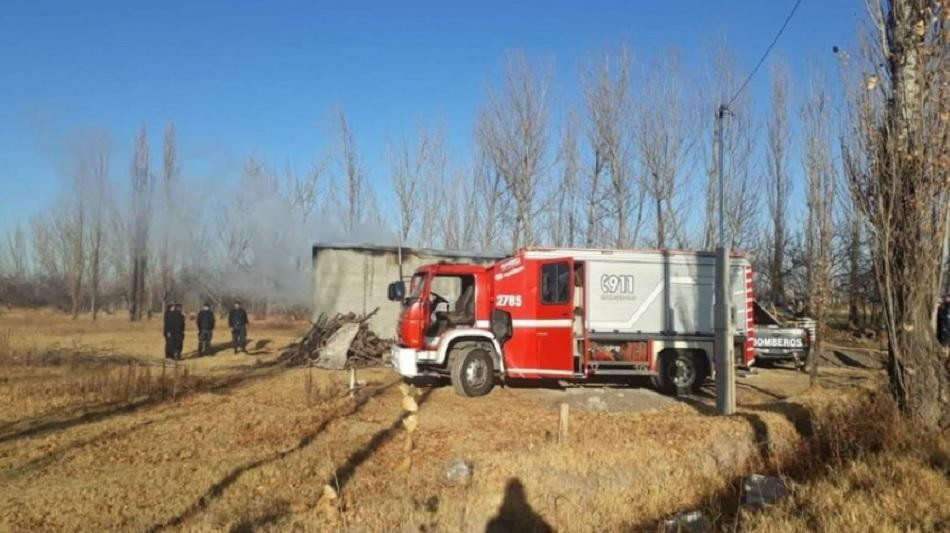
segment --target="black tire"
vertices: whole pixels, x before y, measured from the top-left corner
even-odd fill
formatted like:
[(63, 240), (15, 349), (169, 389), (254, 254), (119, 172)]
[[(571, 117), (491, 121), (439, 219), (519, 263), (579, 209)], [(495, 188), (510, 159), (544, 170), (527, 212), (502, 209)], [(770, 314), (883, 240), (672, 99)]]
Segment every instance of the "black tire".
[(811, 357), (812, 355), (811, 350), (808, 350), (795, 364), (796, 369), (804, 373), (808, 373), (811, 361)]
[(708, 373), (705, 367), (704, 358), (688, 351), (666, 351), (660, 355), (660, 362), (659, 374), (653, 379), (655, 387), (662, 393), (672, 395), (676, 394), (682, 389), (687, 389), (693, 392), (698, 392), (702, 386)]
[(495, 378), (492, 357), (488, 351), (479, 347), (474, 347), (463, 351), (453, 351), (449, 362), (450, 378), (457, 394), (464, 397), (476, 397), (488, 394), (494, 386)]

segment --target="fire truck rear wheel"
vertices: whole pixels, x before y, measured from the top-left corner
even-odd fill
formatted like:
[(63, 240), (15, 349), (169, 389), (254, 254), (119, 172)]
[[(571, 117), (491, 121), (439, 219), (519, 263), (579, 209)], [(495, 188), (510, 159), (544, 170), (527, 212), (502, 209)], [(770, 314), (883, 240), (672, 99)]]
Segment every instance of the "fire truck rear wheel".
[(467, 350), (453, 352), (449, 362), (451, 382), (459, 395), (466, 397), (474, 397), (486, 395), (493, 388), (495, 379), (492, 358), (488, 351), (482, 348), (475, 347)]
[(689, 351), (677, 351), (669, 350), (661, 353), (659, 374), (654, 380), (654, 384), (660, 392), (667, 394), (675, 394), (682, 389), (688, 389), (694, 392), (700, 389), (706, 376), (700, 357)]

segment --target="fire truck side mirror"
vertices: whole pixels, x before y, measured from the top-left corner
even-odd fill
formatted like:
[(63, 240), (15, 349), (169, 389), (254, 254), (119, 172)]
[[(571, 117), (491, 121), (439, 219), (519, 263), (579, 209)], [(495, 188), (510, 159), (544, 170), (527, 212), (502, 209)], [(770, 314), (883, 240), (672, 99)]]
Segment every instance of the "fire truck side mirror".
[(405, 297), (405, 285), (404, 281), (400, 280), (400, 281), (393, 282), (388, 285), (388, 299), (391, 301), (402, 301)]
[(490, 324), (491, 331), (500, 344), (503, 344), (513, 336), (513, 327), (510, 313), (506, 311), (496, 309), (492, 312)]

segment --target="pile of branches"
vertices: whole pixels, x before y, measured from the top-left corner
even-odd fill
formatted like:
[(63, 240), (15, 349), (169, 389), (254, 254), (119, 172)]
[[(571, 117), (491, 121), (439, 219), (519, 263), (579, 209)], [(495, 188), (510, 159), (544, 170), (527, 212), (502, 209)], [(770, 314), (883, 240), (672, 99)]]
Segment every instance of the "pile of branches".
[(340, 314), (330, 318), (325, 314), (321, 314), (306, 334), (297, 342), (291, 345), (278, 358), (282, 364), (308, 366), (319, 358), (321, 350), (334, 333), (347, 323), (358, 323), (359, 327), (355, 337), (348, 349), (346, 368), (362, 368), (381, 364), (391, 345), (391, 341), (380, 338), (369, 328), (368, 320), (378, 312), (378, 307), (371, 312), (364, 315), (358, 315), (354, 313)]

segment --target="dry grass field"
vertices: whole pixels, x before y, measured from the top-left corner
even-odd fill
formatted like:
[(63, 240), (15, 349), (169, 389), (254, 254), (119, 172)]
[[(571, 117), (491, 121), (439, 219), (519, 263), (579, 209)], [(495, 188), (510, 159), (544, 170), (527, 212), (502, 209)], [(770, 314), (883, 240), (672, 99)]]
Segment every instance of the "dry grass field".
[[(685, 401), (662, 397), (643, 387), (563, 389), (554, 384), (500, 386), (485, 398), (463, 399), (447, 387), (415, 387), (419, 424), (410, 443), (405, 434), (398, 375), (385, 367), (359, 371), (364, 385), (356, 396), (347, 395), (348, 374), (280, 366), (276, 357), (308, 324), (251, 320), (249, 355), (232, 353), (224, 344), (225, 329), (214, 339), (222, 350), (209, 358), (187, 358), (196, 348), (193, 325), (186, 341), (186, 360), (176, 365), (163, 364), (159, 319), (133, 325), (118, 317), (71, 320), (55, 312), (14, 310), (0, 316), (0, 530), (371, 531), (604, 531), (657, 530), (657, 521), (677, 511), (702, 507), (723, 529), (852, 531), (870, 523), (901, 530), (945, 527), (950, 516), (947, 474), (932, 466), (947, 440), (928, 442), (928, 451), (898, 437), (900, 425), (880, 391), (882, 369), (873, 352), (834, 352), (825, 359), (819, 387), (810, 388), (806, 376), (790, 369), (768, 369), (739, 381), (740, 414), (726, 419), (712, 416), (710, 392)], [(736, 480), (750, 472), (778, 473), (794, 479), (792, 496), (780, 505), (756, 513), (736, 511)], [(448, 483), (445, 472), (450, 462), (461, 457), (473, 466), (472, 480), (464, 486)], [(570, 441), (556, 443), (559, 403), (572, 405)], [(929, 511), (905, 513), (899, 503), (915, 498)]]

